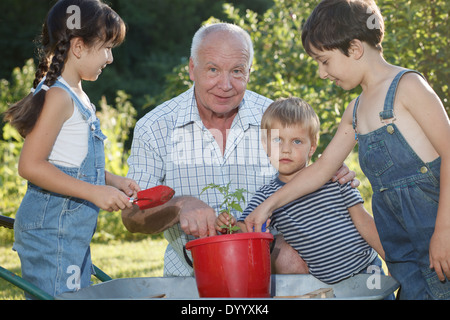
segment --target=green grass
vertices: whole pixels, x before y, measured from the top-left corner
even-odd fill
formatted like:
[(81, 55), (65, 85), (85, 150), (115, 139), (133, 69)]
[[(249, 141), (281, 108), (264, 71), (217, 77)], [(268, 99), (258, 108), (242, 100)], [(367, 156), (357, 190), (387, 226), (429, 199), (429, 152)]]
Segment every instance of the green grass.
[[(163, 276), (163, 266), (164, 252), (168, 242), (162, 238), (153, 239), (149, 237), (139, 241), (113, 241), (106, 243), (93, 243), (91, 246), (92, 257), (93, 263), (107, 274), (113, 278), (157, 277)], [(0, 265), (20, 276), (20, 261), (16, 252), (12, 251), (12, 244), (0, 244)], [(0, 300), (17, 300), (24, 299), (23, 291), (12, 285), (3, 279), (0, 279)], [(97, 283), (100, 281), (93, 277), (93, 282)]]

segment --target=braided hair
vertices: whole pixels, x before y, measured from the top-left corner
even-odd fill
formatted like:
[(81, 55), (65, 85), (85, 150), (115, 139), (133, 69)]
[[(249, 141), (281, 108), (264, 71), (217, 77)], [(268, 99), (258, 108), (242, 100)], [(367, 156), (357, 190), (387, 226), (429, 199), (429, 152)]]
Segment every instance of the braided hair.
[[(126, 30), (125, 24), (118, 14), (100, 0), (59, 0), (50, 10), (45, 21), (40, 38), (39, 63), (34, 78), (32, 93), (10, 107), (4, 114), (4, 118), (12, 124), (24, 138), (32, 130), (43, 108), (45, 100), (46, 90), (41, 90), (36, 93), (33, 92), (41, 82), (47, 87), (51, 87), (56, 81), (64, 69), (72, 39), (80, 37), (87, 46), (91, 47), (99, 43), (103, 44), (109, 42), (115, 47), (124, 41)], [(77, 6), (80, 16), (79, 26), (69, 27), (68, 20), (72, 13), (69, 7)]]

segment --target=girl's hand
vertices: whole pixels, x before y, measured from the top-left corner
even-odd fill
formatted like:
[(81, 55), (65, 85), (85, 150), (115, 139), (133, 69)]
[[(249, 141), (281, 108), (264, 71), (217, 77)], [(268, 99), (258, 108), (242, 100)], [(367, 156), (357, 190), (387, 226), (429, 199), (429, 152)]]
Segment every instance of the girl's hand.
[(106, 186), (95, 186), (95, 190), (92, 194), (92, 198), (91, 202), (98, 206), (100, 209), (105, 210), (110, 212), (122, 210), (126, 208), (132, 208), (132, 204), (129, 200), (129, 197), (123, 192), (117, 188), (112, 186), (104, 185)]
[(137, 192), (141, 190), (139, 186), (134, 180), (107, 172), (105, 172), (106, 182), (106, 184), (115, 187), (123, 192), (129, 197), (135, 197), (137, 196)]
[(222, 212), (216, 219), (215, 223), (215, 227), (216, 231), (223, 233), (227, 233), (227, 230), (222, 228), (222, 226), (226, 225), (228, 226), (231, 222), (231, 226), (234, 226), (236, 223), (235, 217), (231, 216), (231, 220), (230, 222), (230, 217), (228, 213), (226, 212)]

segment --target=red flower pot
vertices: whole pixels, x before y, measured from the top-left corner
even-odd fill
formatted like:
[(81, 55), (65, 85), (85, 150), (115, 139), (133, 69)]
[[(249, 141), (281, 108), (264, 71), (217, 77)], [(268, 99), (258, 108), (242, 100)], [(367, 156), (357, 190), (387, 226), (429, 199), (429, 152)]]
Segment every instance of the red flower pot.
[(200, 297), (244, 297), (265, 298), (270, 297), (270, 280), (271, 274), (270, 251), (270, 244), (273, 240), (273, 235), (269, 233), (236, 233), (236, 234), (212, 236), (191, 241), (186, 244), (186, 249), (191, 251), (193, 259), (194, 272), (198, 290)]

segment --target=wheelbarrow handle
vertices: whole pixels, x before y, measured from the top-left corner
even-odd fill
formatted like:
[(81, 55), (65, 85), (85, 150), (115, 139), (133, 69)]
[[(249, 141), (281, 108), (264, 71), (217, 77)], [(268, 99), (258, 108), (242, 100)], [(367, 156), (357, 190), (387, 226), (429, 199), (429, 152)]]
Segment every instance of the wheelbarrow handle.
[(54, 300), (54, 297), (53, 297), (41, 289), (29, 282), (20, 277), (8, 270), (0, 266), (0, 278), (2, 278), (30, 294), (36, 298), (42, 300)]
[(14, 219), (6, 216), (0, 215), (0, 227), (4, 227), (8, 229), (13, 229), (14, 227)]

